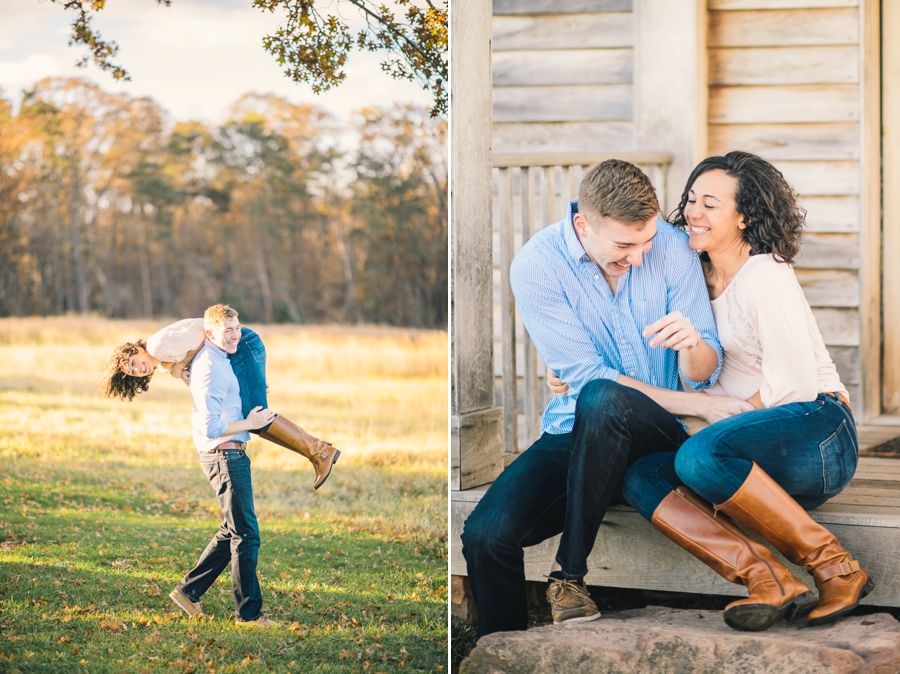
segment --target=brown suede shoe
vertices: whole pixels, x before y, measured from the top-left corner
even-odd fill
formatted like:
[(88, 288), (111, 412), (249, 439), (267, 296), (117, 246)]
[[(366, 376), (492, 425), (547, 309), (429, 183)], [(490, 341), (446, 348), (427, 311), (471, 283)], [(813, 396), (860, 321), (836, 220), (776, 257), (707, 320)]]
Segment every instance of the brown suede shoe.
[(551, 605), (551, 610), (554, 623), (589, 621), (600, 618), (601, 614), (595, 603), (591, 598), (583, 581), (579, 583), (574, 581), (551, 578), (551, 582), (547, 590), (547, 598)]
[(173, 602), (190, 616), (195, 617), (202, 615), (202, 611), (200, 602), (193, 602), (182, 592), (176, 588), (169, 595)]

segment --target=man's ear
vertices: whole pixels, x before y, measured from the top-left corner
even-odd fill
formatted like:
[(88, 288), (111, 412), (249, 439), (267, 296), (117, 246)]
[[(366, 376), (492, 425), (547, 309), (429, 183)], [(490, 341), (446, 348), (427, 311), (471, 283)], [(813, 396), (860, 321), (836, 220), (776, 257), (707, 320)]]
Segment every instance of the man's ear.
[(585, 236), (587, 233), (587, 229), (589, 226), (587, 219), (583, 214), (579, 213), (575, 213), (573, 216), (573, 224), (579, 236)]

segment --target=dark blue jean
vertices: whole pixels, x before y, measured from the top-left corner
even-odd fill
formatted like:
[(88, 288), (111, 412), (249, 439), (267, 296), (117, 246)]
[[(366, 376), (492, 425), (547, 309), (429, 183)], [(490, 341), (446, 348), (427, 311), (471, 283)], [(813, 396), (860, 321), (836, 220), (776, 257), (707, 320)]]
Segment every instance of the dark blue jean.
[(587, 384), (579, 395), (572, 434), (544, 435), (505, 469), (486, 493), (466, 521), (462, 536), (463, 552), (478, 614), (479, 634), (526, 629), (527, 613), (523, 549), (562, 533), (556, 558), (566, 578), (581, 579), (587, 572), (587, 561), (608, 506), (621, 501), (620, 486), (624, 473), (633, 461), (651, 453), (675, 451), (688, 436), (673, 416), (642, 393), (604, 379)]
[[(233, 371), (239, 383), (243, 418), (246, 419), (252, 409), (258, 406), (268, 408), (266, 388), (266, 351), (262, 340), (258, 334), (246, 327), (242, 327), (241, 338), (238, 344), (237, 351), (229, 356)], [(268, 426), (250, 431), (257, 434), (268, 429)]]
[(635, 462), (627, 472), (623, 484), (624, 498), (649, 521), (659, 503), (675, 488), (685, 485), (712, 504), (718, 505), (730, 499), (745, 481), (755, 462), (806, 510), (814, 509), (842, 491), (852, 478), (858, 461), (858, 440), (854, 420), (848, 407), (828, 394), (821, 394), (812, 402), (790, 404), (739, 414), (711, 425), (687, 440), (676, 453), (654, 455)]
[(224, 518), (219, 530), (202, 553), (196, 565), (177, 586), (191, 601), (198, 601), (230, 563), (232, 564), (232, 586), (238, 620), (254, 620), (261, 616), (262, 596), (256, 572), (260, 542), (259, 527), (254, 507), (249, 457), (241, 450), (224, 450), (200, 454), (201, 465), (218, 498)]

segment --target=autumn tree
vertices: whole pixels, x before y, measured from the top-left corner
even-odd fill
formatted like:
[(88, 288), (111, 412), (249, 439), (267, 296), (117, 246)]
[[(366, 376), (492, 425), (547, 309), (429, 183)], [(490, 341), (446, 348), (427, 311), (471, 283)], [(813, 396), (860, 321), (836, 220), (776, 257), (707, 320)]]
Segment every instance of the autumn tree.
[[(322, 12), (323, 0), (292, 0), (252, 0), (253, 6), (268, 12), (284, 11), (287, 20), (274, 33), (263, 38), (263, 47), (275, 57), (287, 77), (296, 82), (307, 82), (317, 94), (340, 84), (346, 77), (344, 68), (353, 49), (383, 53), (382, 70), (392, 78), (415, 81), (433, 96), (432, 116), (447, 114), (448, 48), (448, 5), (436, 6), (431, 1), (395, 0), (390, 7), (367, 0), (333, 0), (326, 5), (330, 11)], [(114, 40), (106, 40), (93, 25), (94, 14), (105, 7), (107, 0), (50, 0), (75, 13), (69, 44), (84, 46), (88, 50), (76, 64), (83, 67), (91, 61), (118, 80), (130, 80), (129, 74), (123, 66), (114, 62), (120, 48)], [(365, 23), (364, 28), (354, 31), (343, 17), (342, 8), (356, 8)], [(155, 0), (160, 5), (170, 6), (173, 0)]]

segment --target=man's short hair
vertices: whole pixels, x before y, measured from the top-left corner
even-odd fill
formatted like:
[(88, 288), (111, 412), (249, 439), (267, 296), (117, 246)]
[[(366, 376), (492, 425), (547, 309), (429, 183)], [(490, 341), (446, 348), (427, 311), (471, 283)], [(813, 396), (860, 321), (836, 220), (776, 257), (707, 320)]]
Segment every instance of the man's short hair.
[(204, 329), (210, 329), (217, 325), (222, 325), (227, 318), (238, 318), (238, 312), (230, 306), (222, 304), (217, 304), (209, 307), (204, 314)]
[(578, 211), (587, 217), (594, 216), (611, 219), (624, 224), (643, 224), (659, 213), (659, 204), (654, 187), (647, 176), (636, 165), (621, 160), (609, 159), (591, 168), (580, 183), (578, 198)]

